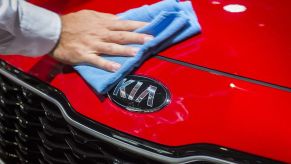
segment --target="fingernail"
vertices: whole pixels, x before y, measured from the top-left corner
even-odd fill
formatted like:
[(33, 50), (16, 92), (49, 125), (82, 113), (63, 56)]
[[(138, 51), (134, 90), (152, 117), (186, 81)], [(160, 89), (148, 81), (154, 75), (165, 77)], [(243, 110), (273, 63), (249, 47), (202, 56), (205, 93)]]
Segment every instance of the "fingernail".
[(112, 63), (112, 71), (115, 72), (120, 69), (121, 65), (117, 63)]
[(145, 36), (144, 39), (144, 43), (145, 43), (153, 39), (155, 37), (151, 36)]
[(141, 48), (135, 47), (131, 48), (132, 50), (132, 51), (131, 55), (134, 56), (137, 54), (140, 49)]

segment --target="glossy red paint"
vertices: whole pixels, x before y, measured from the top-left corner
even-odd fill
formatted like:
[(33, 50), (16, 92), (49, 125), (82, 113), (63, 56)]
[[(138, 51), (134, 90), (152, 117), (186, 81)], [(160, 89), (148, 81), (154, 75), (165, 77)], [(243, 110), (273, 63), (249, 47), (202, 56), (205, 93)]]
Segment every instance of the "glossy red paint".
[[(171, 103), (162, 110), (154, 113), (144, 114), (129, 112), (115, 105), (106, 97), (101, 97), (92, 91), (89, 87), (76, 72), (54, 61), (48, 57), (32, 58), (17, 56), (0, 56), (4, 60), (28, 73), (33, 75), (61, 90), (66, 96), (77, 112), (89, 118), (118, 130), (153, 142), (171, 146), (177, 146), (196, 143), (211, 143), (258, 155), (291, 163), (291, 118), (291, 93), (268, 87), (199, 70), (194, 69), (153, 58), (144, 63), (134, 74), (144, 75), (160, 81), (171, 90)], [(223, 71), (290, 87), (291, 81), (288, 71), (290, 71), (290, 48), (286, 45), (291, 43), (287, 28), (290, 27), (290, 21), (284, 19), (285, 26), (279, 25), (275, 26), (278, 19), (275, 15), (264, 16), (261, 11), (268, 10), (274, 14), (283, 13), (291, 4), (286, 0), (280, 3), (273, 0), (261, 2), (248, 0), (250, 1), (193, 1), (196, 10), (203, 28), (203, 33), (198, 36), (189, 39), (172, 47), (161, 53), (165, 56)], [(60, 13), (66, 13), (83, 9), (92, 9), (107, 12), (117, 13), (142, 4), (155, 2), (146, 0), (140, 1), (132, 1), (126, 0), (120, 1), (110, 0), (104, 1), (82, 0), (66, 0), (62, 1), (54, 0), (34, 0), (34, 3), (44, 6)], [(226, 13), (221, 6), (232, 3), (244, 4), (248, 9), (243, 13)], [(278, 31), (273, 31), (273, 26), (283, 29)], [(282, 19), (287, 17), (282, 14)]]
[[(161, 55), (211, 68), (243, 76), (284, 86), (291, 87), (291, 78), (290, 74), (291, 68), (291, 30), (290, 11), (291, 1), (285, 0), (281, 1), (271, 0), (262, 1), (250, 0), (204, 0), (199, 1), (193, 1), (195, 9), (198, 14), (201, 25), (203, 29), (203, 34), (198, 37), (194, 37), (182, 43), (172, 47), (160, 54)], [(224, 7), (231, 4), (237, 4), (246, 8), (245, 12), (234, 13), (224, 10)]]

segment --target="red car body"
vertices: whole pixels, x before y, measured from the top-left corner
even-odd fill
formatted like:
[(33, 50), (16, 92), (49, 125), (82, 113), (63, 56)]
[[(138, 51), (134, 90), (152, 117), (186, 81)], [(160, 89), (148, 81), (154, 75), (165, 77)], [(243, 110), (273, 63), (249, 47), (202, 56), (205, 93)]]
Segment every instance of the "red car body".
[[(1, 56), (0, 58), (17, 68), (47, 83), (63, 92), (73, 108), (80, 114), (104, 125), (147, 141), (172, 147), (196, 144), (213, 144), (262, 157), (284, 162), (291, 163), (291, 54), (291, 22), (290, 15), (291, 1), (285, 0), (281, 1), (269, 0), (264, 1), (248, 0), (216, 0), (196, 1), (192, 1), (202, 28), (202, 33), (190, 38), (167, 49), (156, 56), (149, 59), (140, 67), (133, 74), (149, 77), (158, 81), (166, 86), (171, 94), (171, 103), (159, 111), (151, 113), (145, 113), (131, 112), (123, 109), (115, 104), (106, 97), (101, 99), (75, 71), (66, 71), (67, 67), (46, 56), (35, 58), (26, 57), (18, 55), (8, 56)], [(145, 4), (151, 4), (157, 0), (145, 0), (135, 1), (125, 0), (121, 1), (111, 0), (102, 1), (94, 0), (31, 0), (36, 4), (62, 14), (77, 11), (83, 9), (89, 9), (102, 12), (117, 13)], [(245, 9), (241, 11), (227, 9), (226, 5), (239, 5)]]

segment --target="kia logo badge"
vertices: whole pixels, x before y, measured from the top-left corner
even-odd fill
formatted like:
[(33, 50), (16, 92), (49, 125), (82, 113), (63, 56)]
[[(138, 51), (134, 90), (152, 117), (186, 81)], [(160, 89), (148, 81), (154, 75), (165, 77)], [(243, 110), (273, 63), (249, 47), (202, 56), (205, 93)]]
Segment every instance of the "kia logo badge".
[(170, 103), (170, 96), (167, 88), (157, 81), (146, 77), (134, 75), (129, 75), (120, 81), (112, 90), (107, 93), (109, 97), (113, 102), (129, 111), (140, 112), (153, 112), (159, 110), (165, 106)]

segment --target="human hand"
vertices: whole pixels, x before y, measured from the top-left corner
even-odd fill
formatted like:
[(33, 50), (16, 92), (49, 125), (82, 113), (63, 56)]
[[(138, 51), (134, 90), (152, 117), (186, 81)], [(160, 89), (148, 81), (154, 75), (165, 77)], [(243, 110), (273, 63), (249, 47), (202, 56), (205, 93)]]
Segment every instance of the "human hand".
[(89, 64), (108, 71), (114, 72), (118, 70), (121, 65), (112, 61), (108, 61), (100, 56), (102, 54), (128, 56), (133, 56), (137, 53), (138, 49), (123, 45), (126, 44), (134, 44), (132, 43), (142, 44), (152, 39), (151, 35), (135, 33), (131, 31), (144, 26), (148, 23), (135, 21), (119, 20), (118, 21), (117, 16), (111, 14), (101, 13), (90, 10), (83, 10), (76, 12), (61, 16), (62, 24), (62, 30), (59, 42), (55, 49), (52, 51), (51, 56), (62, 63), (73, 65), (83, 63)]

